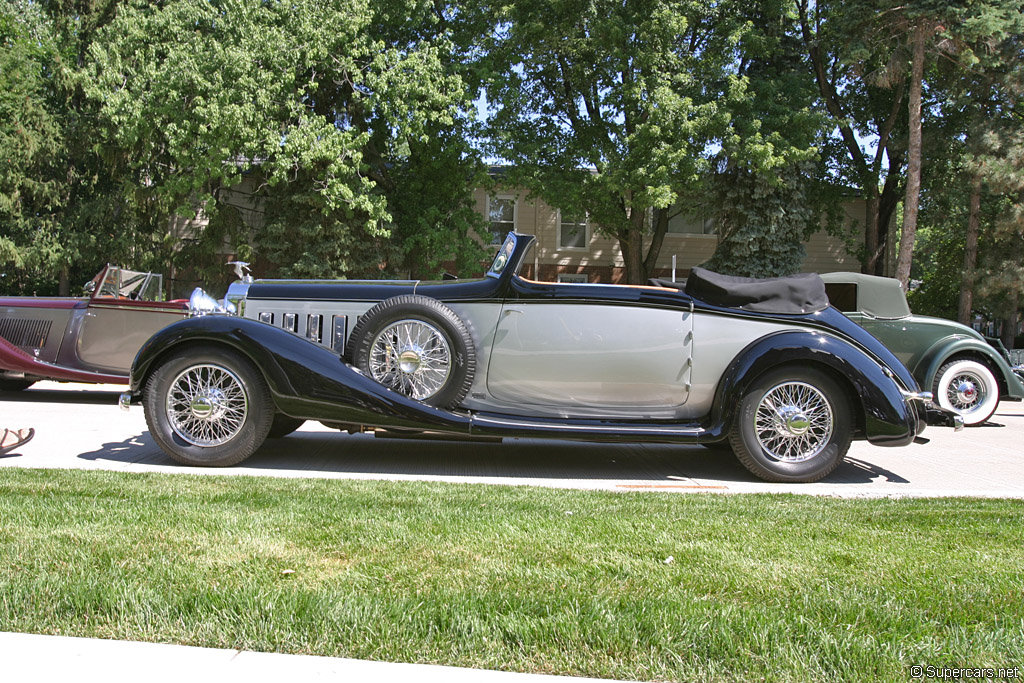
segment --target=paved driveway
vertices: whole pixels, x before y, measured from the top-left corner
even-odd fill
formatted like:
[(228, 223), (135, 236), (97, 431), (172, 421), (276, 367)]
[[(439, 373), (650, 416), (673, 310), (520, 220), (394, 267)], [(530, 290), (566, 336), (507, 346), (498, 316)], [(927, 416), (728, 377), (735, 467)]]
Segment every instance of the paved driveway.
[(0, 427), (35, 427), (36, 438), (16, 452), (0, 457), (0, 467), (79, 468), (147, 472), (181, 472), (201, 474), (360, 479), (424, 480), (630, 491), (782, 492), (846, 496), (946, 496), (957, 495), (1024, 498), (1024, 404), (1003, 402), (990, 424), (956, 433), (950, 429), (934, 427), (925, 431), (931, 443), (886, 450), (859, 441), (852, 446), (846, 462), (824, 481), (813, 484), (769, 484), (753, 478), (732, 456), (703, 448), (660, 445), (607, 445), (523, 439), (489, 443), (393, 439), (340, 433), (312, 422), (287, 438), (272, 440), (240, 466), (224, 469), (191, 468), (175, 464), (156, 447), (147, 431), (141, 406), (124, 413), (115, 406), (120, 387), (42, 382), (19, 394), (0, 394)]

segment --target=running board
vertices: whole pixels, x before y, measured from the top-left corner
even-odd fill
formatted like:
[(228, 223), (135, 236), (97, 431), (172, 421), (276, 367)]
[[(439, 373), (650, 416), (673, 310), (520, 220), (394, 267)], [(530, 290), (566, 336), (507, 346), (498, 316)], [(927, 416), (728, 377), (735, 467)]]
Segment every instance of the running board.
[(617, 422), (609, 420), (589, 419), (561, 419), (525, 418), (489, 413), (473, 413), (470, 419), (470, 434), (486, 436), (574, 439), (611, 442), (658, 441), (669, 443), (696, 443), (708, 432), (697, 423), (655, 423)]

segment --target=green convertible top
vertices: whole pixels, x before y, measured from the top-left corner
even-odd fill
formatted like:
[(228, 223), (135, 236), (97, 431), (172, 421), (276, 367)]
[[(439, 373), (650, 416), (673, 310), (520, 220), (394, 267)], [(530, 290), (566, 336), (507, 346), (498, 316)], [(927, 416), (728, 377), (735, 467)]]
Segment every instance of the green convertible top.
[[(848, 272), (838, 272), (821, 274), (832, 304), (844, 312), (855, 310), (876, 318), (893, 319), (908, 317), (911, 313), (906, 297), (898, 280), (891, 278)], [(850, 308), (854, 301), (852, 290), (855, 290), (855, 308)]]

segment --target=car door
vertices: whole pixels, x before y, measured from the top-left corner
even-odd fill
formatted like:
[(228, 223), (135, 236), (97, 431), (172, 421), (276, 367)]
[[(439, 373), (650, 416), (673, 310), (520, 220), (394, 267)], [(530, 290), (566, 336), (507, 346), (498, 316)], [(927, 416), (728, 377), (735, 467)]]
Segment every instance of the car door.
[[(184, 317), (184, 310), (180, 303), (144, 300), (127, 298), (124, 294), (125, 288), (121, 271), (114, 267), (109, 267), (105, 276), (95, 290), (81, 321), (75, 346), (75, 352), (82, 366), (92, 370), (127, 374), (136, 354), (146, 340), (165, 326)], [(141, 275), (132, 271), (123, 271), (135, 276)]]
[[(692, 313), (687, 310), (648, 307), (610, 302), (509, 300), (502, 306), (487, 371), (487, 390), (493, 398), (511, 406), (519, 404), (555, 407), (570, 415), (574, 409), (592, 415), (592, 409), (601, 409), (614, 416), (649, 415), (657, 409), (671, 409), (687, 402), (692, 349)], [(589, 286), (564, 284), (558, 288)]]
[(184, 314), (180, 306), (159, 305), (152, 302), (131, 302), (97, 298), (91, 301), (84, 316), (76, 347), (78, 356), (83, 365), (97, 370), (127, 374), (136, 354), (146, 340), (165, 326), (183, 318)]

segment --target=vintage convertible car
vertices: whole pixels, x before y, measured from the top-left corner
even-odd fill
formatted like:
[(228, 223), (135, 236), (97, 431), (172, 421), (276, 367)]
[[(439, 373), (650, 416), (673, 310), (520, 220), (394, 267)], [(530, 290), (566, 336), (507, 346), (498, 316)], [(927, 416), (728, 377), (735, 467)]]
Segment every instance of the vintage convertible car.
[(829, 305), (817, 275), (752, 281), (696, 269), (685, 285), (657, 280), (651, 287), (534, 282), (517, 275), (534, 237), (510, 233), (483, 279), (437, 282), (257, 281), (247, 278), (230, 286), (222, 306), (198, 290), (191, 300), (194, 310), (211, 312), (164, 328), (142, 347), (132, 369), (131, 390), (120, 397), (123, 409), (140, 398), (153, 439), (174, 459), (185, 464), (223, 466), (243, 461), (269, 436), (282, 436), (311, 418), (347, 430), (382, 430), (408, 436), (424, 433), (461, 437), (534, 437), (602, 441), (728, 445), (756, 476), (775, 481), (814, 481), (830, 473), (842, 460), (853, 438), (884, 446), (902, 446), (914, 441), (928, 416), (951, 425), (951, 415), (927, 410), (931, 394), (920, 392), (911, 374), (884, 346)]
[(966, 425), (982, 425), (993, 415), (1000, 400), (1021, 401), (1024, 397), (1024, 385), (1005, 359), (1003, 349), (997, 349), (975, 330), (954, 321), (912, 314), (899, 281), (895, 279), (855, 273), (830, 273), (822, 275), (830, 301), (836, 307), (886, 345), (910, 370), (921, 386), (930, 389), (939, 405), (962, 415)]
[(85, 287), (86, 297), (0, 297), (0, 391), (21, 391), (40, 379), (80, 382), (127, 384), (132, 361), (142, 344), (161, 328), (188, 315), (187, 301), (162, 301), (162, 275), (128, 270), (107, 264)]

